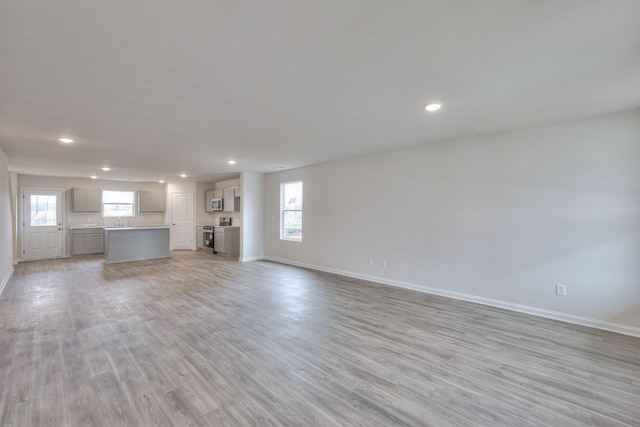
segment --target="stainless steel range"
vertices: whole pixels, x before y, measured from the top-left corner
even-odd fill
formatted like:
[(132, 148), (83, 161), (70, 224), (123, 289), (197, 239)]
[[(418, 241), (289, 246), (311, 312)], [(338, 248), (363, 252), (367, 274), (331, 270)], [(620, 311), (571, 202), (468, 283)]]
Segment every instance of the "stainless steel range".
[(224, 248), (224, 227), (230, 227), (232, 222), (232, 217), (219, 217), (219, 226), (203, 226), (202, 229), (202, 237), (201, 235), (203, 252), (215, 254), (217, 252), (215, 247), (217, 240), (217, 245), (220, 249)]
[(214, 254), (214, 226), (202, 226), (202, 234), (201, 238), (203, 243), (203, 252)]

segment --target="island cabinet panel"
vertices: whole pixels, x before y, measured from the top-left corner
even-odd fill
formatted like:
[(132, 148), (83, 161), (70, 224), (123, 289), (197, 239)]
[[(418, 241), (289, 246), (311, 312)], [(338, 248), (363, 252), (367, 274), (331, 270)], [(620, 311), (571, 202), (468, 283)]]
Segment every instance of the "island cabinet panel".
[(105, 258), (108, 263), (132, 261), (159, 258), (169, 257), (170, 229), (166, 226), (160, 226), (156, 227), (111, 227), (105, 228)]
[(72, 256), (104, 254), (104, 231), (100, 228), (84, 228), (82, 229), (74, 229), (71, 231), (72, 239)]
[(166, 209), (166, 197), (165, 192), (159, 191), (144, 191), (140, 190), (142, 191), (138, 191), (138, 212), (164, 212)]
[(72, 197), (72, 210), (75, 212), (100, 212), (101, 210), (102, 195), (100, 189), (92, 188), (82, 188), (76, 187), (71, 189)]

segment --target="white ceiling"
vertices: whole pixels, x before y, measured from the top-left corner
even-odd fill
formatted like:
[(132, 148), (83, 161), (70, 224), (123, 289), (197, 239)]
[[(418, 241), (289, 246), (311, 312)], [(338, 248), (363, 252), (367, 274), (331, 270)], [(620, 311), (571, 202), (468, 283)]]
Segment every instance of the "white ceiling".
[[(369, 0), (277, 1), (207, 0), (175, 1), (0, 0), (0, 146), (9, 158), (11, 170), (29, 174), (85, 177), (94, 174), (106, 179), (171, 180), (183, 171), (195, 180), (207, 180), (240, 171), (271, 172), (341, 158), (640, 107), (640, 0), (481, 0)], [(432, 100), (444, 103), (440, 113), (426, 114), (423, 106)], [(56, 141), (65, 135), (77, 141), (69, 146)], [(109, 174), (99, 170), (104, 164), (113, 167)], [(225, 162), (232, 158), (239, 162), (233, 167)]]

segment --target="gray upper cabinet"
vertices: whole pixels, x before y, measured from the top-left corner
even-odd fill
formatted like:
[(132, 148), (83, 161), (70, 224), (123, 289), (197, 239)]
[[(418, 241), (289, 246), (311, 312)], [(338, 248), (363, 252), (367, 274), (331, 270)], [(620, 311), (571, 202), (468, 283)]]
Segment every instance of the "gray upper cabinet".
[(222, 191), (224, 191), (223, 204), (223, 211), (226, 212), (234, 212), (235, 208), (235, 188), (233, 187), (229, 187), (231, 188), (226, 188)]
[(72, 203), (74, 212), (101, 212), (101, 190), (93, 188), (77, 188), (72, 188)]
[(165, 192), (157, 191), (144, 191), (140, 190), (142, 191), (138, 191), (138, 212), (164, 212), (166, 209), (166, 197)]
[(207, 190), (205, 193), (205, 212), (212, 212), (212, 205), (211, 203), (214, 196), (214, 190)]
[(240, 212), (240, 193), (238, 187), (230, 187), (223, 190), (224, 194), (223, 203), (223, 212)]

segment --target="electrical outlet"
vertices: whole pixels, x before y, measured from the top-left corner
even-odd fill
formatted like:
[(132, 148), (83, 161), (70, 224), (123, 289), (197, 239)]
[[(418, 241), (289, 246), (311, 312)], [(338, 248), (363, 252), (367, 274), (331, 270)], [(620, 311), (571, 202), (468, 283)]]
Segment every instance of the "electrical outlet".
[(387, 264), (387, 261), (383, 259), (383, 260), (380, 261), (380, 265), (384, 268), (386, 268)]
[(372, 257), (368, 257), (367, 262), (368, 265), (372, 265), (373, 263), (373, 259)]
[(556, 284), (556, 294), (559, 296), (566, 296), (567, 294), (567, 292), (566, 285), (562, 284)]

